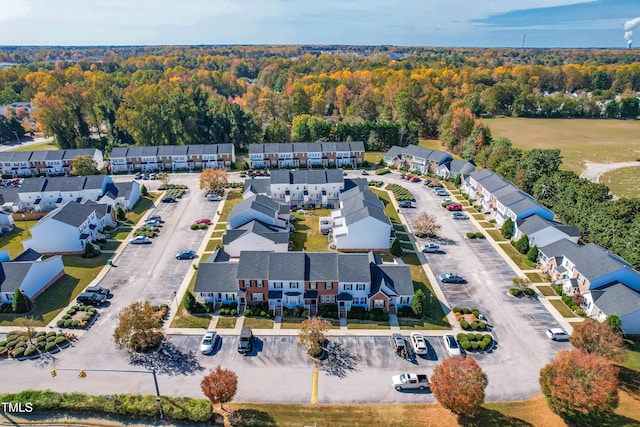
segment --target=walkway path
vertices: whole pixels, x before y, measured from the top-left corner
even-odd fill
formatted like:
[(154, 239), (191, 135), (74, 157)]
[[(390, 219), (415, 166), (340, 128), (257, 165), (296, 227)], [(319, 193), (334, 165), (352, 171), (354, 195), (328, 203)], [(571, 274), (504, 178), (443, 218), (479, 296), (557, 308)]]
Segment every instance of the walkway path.
[(612, 170), (624, 168), (629, 167), (640, 167), (640, 162), (636, 161), (627, 162), (607, 163), (594, 163), (587, 161), (584, 164), (586, 168), (580, 175), (580, 177), (590, 180), (594, 182), (599, 182), (600, 178), (603, 174)]

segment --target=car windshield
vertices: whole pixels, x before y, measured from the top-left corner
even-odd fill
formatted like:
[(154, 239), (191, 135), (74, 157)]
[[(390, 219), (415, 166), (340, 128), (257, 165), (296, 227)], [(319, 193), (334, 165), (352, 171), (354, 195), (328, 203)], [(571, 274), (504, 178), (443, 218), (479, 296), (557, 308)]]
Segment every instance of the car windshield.
[(202, 342), (203, 345), (210, 345), (212, 342), (211, 338), (205, 338)]
[(457, 344), (452, 336), (448, 336), (447, 338), (448, 344), (450, 348), (454, 349), (458, 347)]

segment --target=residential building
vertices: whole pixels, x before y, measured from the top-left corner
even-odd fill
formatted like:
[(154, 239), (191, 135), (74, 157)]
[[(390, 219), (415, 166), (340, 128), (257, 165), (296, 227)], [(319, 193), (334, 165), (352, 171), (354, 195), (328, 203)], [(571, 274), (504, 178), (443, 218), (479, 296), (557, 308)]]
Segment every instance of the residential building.
[(259, 194), (249, 196), (244, 200), (236, 204), (229, 214), (227, 225), (227, 229), (236, 229), (245, 224), (251, 221), (256, 220), (273, 227), (289, 230), (289, 207), (264, 195)]
[(24, 249), (32, 249), (42, 254), (63, 253), (79, 253), (83, 251), (86, 245), (95, 240), (104, 238), (102, 232), (106, 226), (116, 226), (111, 206), (90, 201), (79, 203), (75, 201), (70, 201), (50, 212), (30, 229), (31, 237), (23, 241)]
[(487, 219), (495, 219), (497, 227), (501, 227), (505, 220), (510, 217), (514, 224), (515, 231), (514, 235), (518, 233), (517, 227), (520, 220), (536, 214), (542, 218), (549, 221), (553, 220), (555, 214), (536, 202), (533, 198), (499, 175), (487, 169), (473, 171), (470, 175), (463, 176), (463, 191), (467, 193), (471, 199), (475, 199), (473, 204), (481, 206), (483, 210), (492, 213)]
[(356, 251), (389, 250), (395, 236), (389, 219), (384, 212), (384, 205), (377, 196), (370, 191), (365, 180), (353, 180), (359, 184), (339, 195), (339, 208), (331, 212), (332, 230), (330, 237), (333, 241), (332, 246), (339, 251)]
[(475, 165), (471, 162), (453, 159), (453, 157), (446, 151), (430, 149), (413, 145), (403, 146), (405, 147), (395, 146), (391, 147), (384, 155), (384, 161), (386, 165), (401, 168), (405, 167), (412, 171), (424, 174), (428, 173), (441, 176), (444, 178), (453, 178), (459, 174), (469, 173), (475, 170)]
[(562, 239), (567, 239), (576, 243), (581, 235), (578, 228), (569, 226), (553, 221), (548, 220), (536, 214), (518, 220), (516, 226), (517, 231), (514, 236), (514, 240), (519, 240), (523, 235), (527, 235), (530, 247), (536, 246), (540, 247), (545, 246)]
[(303, 207), (311, 208), (330, 207), (336, 206), (339, 200), (339, 194), (346, 188), (342, 169), (322, 169), (320, 170), (272, 170), (270, 177), (249, 179), (245, 181), (245, 194), (265, 194), (280, 202), (296, 208)]
[(97, 199), (97, 203), (103, 204), (107, 204), (113, 207), (120, 206), (126, 210), (131, 210), (135, 206), (141, 195), (141, 187), (139, 183), (135, 181), (131, 181), (129, 182), (119, 182), (115, 183), (111, 182), (107, 184), (104, 194)]
[(9, 175), (15, 177), (21, 176), (56, 175), (70, 174), (73, 166), (73, 161), (77, 156), (88, 155), (95, 161), (96, 165), (99, 170), (104, 166), (103, 153), (97, 149), (66, 149), (64, 150), (48, 150), (17, 152), (0, 152), (0, 165), (3, 175)]
[(230, 168), (235, 159), (235, 150), (233, 144), (198, 144), (183, 146), (169, 145), (161, 146), (117, 147), (112, 150), (110, 158), (111, 173), (142, 171), (160, 171), (189, 170), (211, 168)]
[(470, 174), (476, 169), (474, 162), (455, 159), (448, 159), (438, 166), (438, 170), (437, 175), (445, 179), (454, 178), (458, 176), (462, 176)]
[(6, 253), (1, 255), (2, 261), (0, 264), (0, 304), (12, 304), (14, 293), (18, 289), (24, 293), (27, 297), (33, 300), (65, 274), (64, 268), (61, 256), (52, 256), (43, 261), (40, 254), (29, 249), (10, 262)]
[(353, 142), (310, 142), (249, 144), (249, 161), (252, 168), (264, 168), (333, 167), (349, 166), (356, 168), (364, 162), (364, 143), (360, 141)]
[(198, 301), (213, 303), (218, 308), (221, 304), (236, 303), (240, 312), (249, 306), (266, 302), (274, 314), (281, 314), (282, 308), (305, 307), (313, 316), (321, 305), (334, 305), (340, 317), (345, 317), (352, 307), (362, 307), (368, 310), (378, 308), (393, 314), (401, 307), (411, 305), (414, 292), (410, 269), (407, 265), (385, 264), (371, 252), (367, 254), (351, 254), (304, 252), (293, 252), (279, 253), (267, 251), (242, 251), (238, 260), (223, 257), (218, 261), (200, 264), (194, 288)]
[(239, 257), (241, 252), (245, 251), (254, 250), (280, 252), (288, 252), (289, 234), (287, 229), (271, 226), (258, 220), (252, 220), (234, 229), (227, 230), (222, 237), (222, 243), (224, 247), (224, 251), (232, 257)]

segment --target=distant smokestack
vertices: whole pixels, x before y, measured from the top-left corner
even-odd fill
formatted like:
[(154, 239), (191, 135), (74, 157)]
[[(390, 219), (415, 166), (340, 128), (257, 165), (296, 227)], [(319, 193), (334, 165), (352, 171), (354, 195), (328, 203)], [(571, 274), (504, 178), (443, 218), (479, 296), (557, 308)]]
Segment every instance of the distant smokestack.
[(627, 42), (627, 48), (630, 49), (632, 44), (632, 39), (633, 33), (631, 30), (640, 23), (640, 17), (637, 17), (632, 19), (625, 22), (623, 26), (625, 31), (624, 36), (624, 38)]
[(627, 43), (627, 49), (631, 49), (632, 44), (632, 40), (628, 40)]

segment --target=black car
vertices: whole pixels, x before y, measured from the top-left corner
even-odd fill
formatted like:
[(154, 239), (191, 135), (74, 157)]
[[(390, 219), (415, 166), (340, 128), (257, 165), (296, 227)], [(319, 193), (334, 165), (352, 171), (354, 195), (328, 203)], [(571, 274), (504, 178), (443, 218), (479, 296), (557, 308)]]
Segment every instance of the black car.
[(252, 329), (249, 327), (243, 327), (241, 331), (240, 337), (238, 343), (238, 353), (245, 355), (249, 353), (253, 350), (253, 340)]
[(85, 293), (94, 293), (103, 295), (107, 297), (108, 297), (111, 293), (109, 289), (98, 286), (90, 286), (85, 289)]
[(77, 296), (76, 300), (77, 304), (98, 306), (102, 304), (106, 301), (106, 296), (102, 294), (96, 293), (87, 292), (83, 292)]
[(176, 198), (169, 196), (165, 197), (161, 200), (164, 203), (173, 203), (177, 202)]

